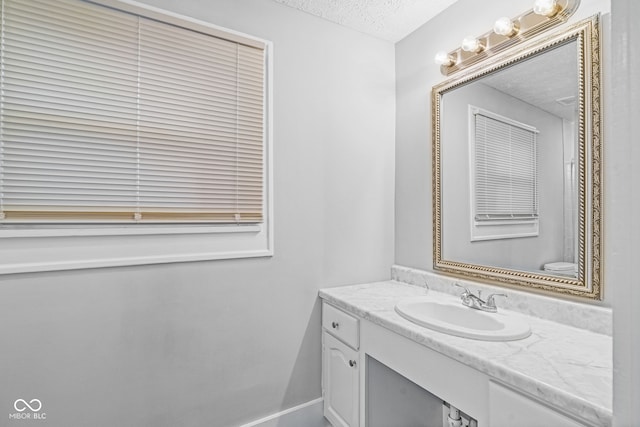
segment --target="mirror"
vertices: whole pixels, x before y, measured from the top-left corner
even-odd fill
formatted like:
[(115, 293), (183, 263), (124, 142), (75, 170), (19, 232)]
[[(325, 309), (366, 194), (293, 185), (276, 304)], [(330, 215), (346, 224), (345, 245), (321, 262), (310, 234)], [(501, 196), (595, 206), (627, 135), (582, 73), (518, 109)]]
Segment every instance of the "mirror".
[(599, 17), (595, 16), (563, 31), (512, 49), (434, 87), (432, 91), (434, 232), (434, 269), (450, 274), (503, 285), (521, 287), (601, 300), (601, 158)]

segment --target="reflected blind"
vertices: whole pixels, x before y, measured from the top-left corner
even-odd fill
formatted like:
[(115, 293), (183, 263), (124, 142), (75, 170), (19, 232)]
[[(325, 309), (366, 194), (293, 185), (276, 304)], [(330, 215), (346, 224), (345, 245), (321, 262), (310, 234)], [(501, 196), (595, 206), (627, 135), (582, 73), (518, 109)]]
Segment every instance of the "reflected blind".
[(475, 117), (475, 221), (536, 219), (538, 214), (536, 151), (536, 131), (530, 128), (520, 127), (476, 112)]
[(0, 121), (0, 214), (4, 221), (75, 222), (148, 221), (234, 223), (258, 223), (263, 221), (265, 46), (252, 46), (80, 0), (4, 0), (2, 11), (2, 97)]

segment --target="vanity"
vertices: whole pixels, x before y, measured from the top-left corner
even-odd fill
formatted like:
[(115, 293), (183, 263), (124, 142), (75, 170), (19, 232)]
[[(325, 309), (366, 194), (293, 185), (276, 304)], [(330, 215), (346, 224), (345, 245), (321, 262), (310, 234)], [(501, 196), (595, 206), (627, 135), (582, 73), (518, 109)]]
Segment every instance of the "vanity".
[[(370, 403), (378, 389), (387, 387), (387, 382), (371, 383), (371, 366), (381, 364), (396, 375), (422, 389), (429, 398), (417, 404), (430, 408), (430, 414), (417, 425), (445, 425), (442, 404), (456, 408), (463, 413), (461, 425), (477, 422), (476, 426), (560, 426), (611, 426), (612, 384), (611, 336), (547, 319), (514, 313), (531, 326), (531, 336), (513, 341), (488, 341), (458, 337), (421, 326), (402, 317), (394, 307), (403, 300), (425, 298), (448, 304), (460, 303), (459, 296), (393, 280), (322, 290), (323, 390), (325, 417), (335, 426), (366, 426), (385, 425), (377, 420), (394, 411), (391, 406), (396, 399), (376, 400), (375, 405)], [(453, 280), (440, 278), (439, 290), (454, 289)], [(594, 317), (606, 315), (606, 309), (594, 307)], [(428, 282), (437, 277), (434, 273), (421, 272)], [(516, 300), (522, 296), (512, 290), (509, 295)], [(478, 289), (478, 284), (464, 283), (473, 289)], [(571, 303), (567, 303), (567, 311), (572, 311)]]
[(513, 18), (501, 17), (490, 31), (475, 38), (466, 36), (460, 48), (436, 54), (441, 73), (448, 78), (431, 88), (433, 247), (433, 273), (393, 266), (392, 280), (321, 290), (324, 416), (335, 426), (400, 427), (406, 426), (539, 427), (611, 426), (612, 420), (612, 359), (611, 310), (591, 303), (603, 299), (602, 240), (602, 119), (600, 14), (566, 26), (581, 0), (536, 0), (533, 8)]

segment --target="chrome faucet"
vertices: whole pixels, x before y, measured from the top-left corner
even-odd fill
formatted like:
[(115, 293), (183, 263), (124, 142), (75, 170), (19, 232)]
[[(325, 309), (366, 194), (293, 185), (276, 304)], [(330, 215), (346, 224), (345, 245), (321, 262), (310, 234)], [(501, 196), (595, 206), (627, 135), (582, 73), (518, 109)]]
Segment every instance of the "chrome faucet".
[(493, 313), (497, 312), (497, 308), (495, 304), (495, 296), (502, 296), (507, 297), (507, 295), (498, 293), (491, 294), (487, 297), (486, 301), (481, 298), (481, 291), (479, 290), (477, 296), (472, 293), (468, 288), (457, 283), (454, 284), (464, 290), (460, 296), (462, 304), (466, 306), (471, 308)]

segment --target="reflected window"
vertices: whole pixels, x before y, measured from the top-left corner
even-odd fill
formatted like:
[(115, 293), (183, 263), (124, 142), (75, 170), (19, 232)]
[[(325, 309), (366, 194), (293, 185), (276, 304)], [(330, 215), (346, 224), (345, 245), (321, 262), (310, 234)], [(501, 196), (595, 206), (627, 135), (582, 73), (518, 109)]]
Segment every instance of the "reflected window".
[(534, 127), (477, 107), (470, 106), (470, 151), (472, 167), (471, 191), (472, 199), (472, 240), (482, 240), (528, 236), (538, 235), (538, 208), (536, 151), (536, 136), (538, 132)]

